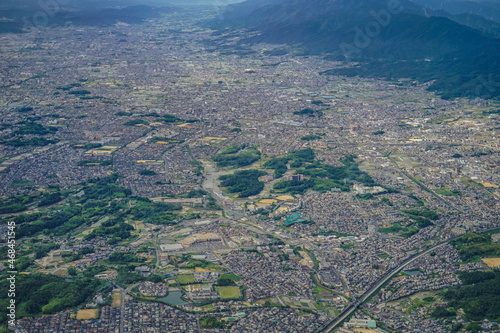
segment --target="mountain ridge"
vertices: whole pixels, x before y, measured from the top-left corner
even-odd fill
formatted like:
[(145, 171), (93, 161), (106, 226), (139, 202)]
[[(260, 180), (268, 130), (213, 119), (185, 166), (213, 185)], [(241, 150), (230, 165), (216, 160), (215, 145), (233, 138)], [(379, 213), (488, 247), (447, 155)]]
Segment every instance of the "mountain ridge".
[[(104, 2), (101, 7), (89, 7), (85, 5), (77, 7), (69, 5), (59, 7), (45, 17), (50, 17), (46, 24), (52, 26), (63, 26), (69, 23), (81, 26), (107, 26), (122, 22), (130, 24), (140, 24), (146, 19), (159, 17), (164, 13), (170, 13), (181, 9), (172, 6), (154, 7), (146, 5), (114, 6), (107, 7)], [(6, 7), (0, 8), (0, 18), (4, 19), (0, 23), (0, 33), (22, 33), (30, 26), (26, 26), (25, 21), (40, 13), (44, 13), (41, 7), (33, 5), (29, 7), (30, 2), (26, 3), (19, 3), (17, 7)], [(121, 3), (117, 0), (114, 4)]]
[[(495, 90), (491, 96), (477, 96), (475, 86), (482, 84), (484, 77), (492, 75), (494, 82), (500, 82), (499, 58), (500, 52), (500, 40), (494, 36), (459, 23), (438, 13), (407, 0), (350, 0), (279, 0), (261, 1), (250, 0), (243, 3), (229, 6), (228, 14), (221, 19), (209, 22), (208, 26), (218, 31), (234, 31), (243, 27), (255, 33), (253, 37), (243, 39), (240, 43), (265, 43), (286, 44), (306, 51), (302, 54), (327, 54), (329, 58), (337, 60), (349, 60), (367, 64), (366, 68), (356, 71), (341, 70), (337, 73), (390, 77), (388, 78), (412, 78), (421, 80), (436, 81), (431, 87), (446, 98), (463, 97), (500, 97), (500, 91)], [(390, 64), (394, 64), (393, 70), (387, 71)], [(244, 12), (238, 12), (238, 8), (245, 8)], [(253, 11), (247, 10), (253, 6)]]

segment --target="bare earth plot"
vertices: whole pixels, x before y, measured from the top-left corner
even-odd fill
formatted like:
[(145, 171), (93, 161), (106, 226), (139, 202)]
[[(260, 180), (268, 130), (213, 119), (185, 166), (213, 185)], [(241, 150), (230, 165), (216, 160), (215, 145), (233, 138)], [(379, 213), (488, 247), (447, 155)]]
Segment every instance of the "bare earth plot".
[(79, 310), (77, 314), (77, 318), (78, 320), (97, 319), (99, 315), (99, 310), (95, 309), (85, 309), (83, 310)]
[(496, 268), (500, 266), (500, 258), (483, 258), (482, 261), (490, 267), (492, 268)]
[(122, 293), (120, 292), (114, 292), (113, 294), (112, 303), (112, 307), (117, 307), (121, 306), (122, 300)]

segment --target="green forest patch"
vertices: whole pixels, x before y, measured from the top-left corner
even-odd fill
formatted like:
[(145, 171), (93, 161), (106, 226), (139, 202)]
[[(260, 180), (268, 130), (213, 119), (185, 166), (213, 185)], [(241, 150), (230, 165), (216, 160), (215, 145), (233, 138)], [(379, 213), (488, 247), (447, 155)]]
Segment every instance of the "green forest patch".
[(264, 188), (264, 182), (259, 181), (259, 177), (266, 175), (268, 174), (262, 171), (256, 170), (246, 170), (242, 171), (238, 171), (231, 175), (224, 175), (219, 177), (220, 183), (220, 187), (227, 187), (227, 193), (239, 193), (238, 197), (243, 198), (259, 194)]
[(9, 186), (10, 187), (29, 187), (34, 186), (34, 182), (30, 180), (15, 180), (17, 181), (12, 181)]
[(360, 170), (358, 165), (354, 160), (356, 155), (347, 155), (341, 161), (343, 166), (335, 166), (323, 164), (316, 159), (315, 152), (309, 148), (298, 151), (293, 151), (287, 156), (274, 158), (264, 163), (263, 167), (275, 170), (275, 178), (282, 177), (289, 168), (295, 170), (294, 174), (303, 176), (303, 180), (281, 180), (274, 184), (272, 192), (276, 193), (303, 194), (310, 189), (320, 192), (326, 192), (334, 188), (338, 188), (343, 191), (349, 191), (353, 181), (357, 181), (367, 186), (371, 186), (375, 185), (373, 179), (366, 173)]
[[(53, 275), (36, 274), (32, 275), (16, 275), (16, 318), (29, 317), (42, 314), (51, 314), (75, 307), (89, 300), (101, 286), (101, 282), (96, 279), (88, 277), (80, 277), (76, 278), (71, 281), (66, 281), (65, 278)], [(6, 309), (10, 301), (8, 297), (9, 282), (4, 278), (0, 283), (0, 289), (1, 295), (0, 303), (3, 309)], [(0, 324), (4, 325), (7, 320), (6, 311), (0, 312)]]
[(233, 273), (230, 273), (226, 274), (222, 274), (220, 277), (220, 279), (228, 279), (233, 281), (234, 282), (242, 280), (240, 279), (242, 278), (238, 276)]
[(239, 168), (251, 165), (256, 162), (260, 160), (261, 154), (259, 150), (255, 146), (251, 147), (245, 149), (246, 145), (241, 145), (239, 146), (229, 146), (224, 149), (217, 155), (213, 159), (214, 162), (216, 162), (217, 166), (221, 168), (223, 167), (232, 168)]
[(440, 318), (455, 316), (458, 309), (463, 309), (467, 319), (477, 321), (487, 319), (491, 321), (500, 321), (500, 270), (496, 270), (483, 272), (479, 271), (473, 272), (460, 272), (460, 278), (464, 284), (460, 286), (451, 288), (447, 291), (443, 293), (444, 300), (448, 301), (448, 307), (437, 307), (432, 314), (433, 317)]
[(500, 243), (492, 242), (490, 234), (469, 233), (462, 236), (450, 243), (458, 250), (462, 260), (466, 262), (477, 261), (481, 258), (488, 257), (496, 257), (500, 256)]
[(34, 214), (22, 214), (12, 218), (17, 226), (17, 237), (30, 237), (42, 233), (49, 236), (61, 236), (70, 234), (75, 231), (79, 233), (95, 224), (104, 216), (111, 216), (113, 217), (101, 223), (86, 234), (85, 239), (91, 239), (99, 236), (108, 240), (109, 244), (115, 244), (131, 237), (134, 227), (126, 221), (141, 221), (154, 224), (176, 224), (181, 217), (180, 213), (182, 206), (163, 203), (154, 203), (146, 198), (132, 197), (131, 191), (120, 186), (115, 183), (120, 176), (114, 175), (105, 178), (91, 180), (86, 183), (78, 185), (69, 190), (61, 191), (57, 190), (42, 194), (24, 195), (14, 196), (4, 199), (0, 205), (0, 214), (21, 212), (25, 210), (32, 204), (41, 207), (55, 204), (64, 199), (65, 204), (56, 206), (52, 209), (46, 209)]

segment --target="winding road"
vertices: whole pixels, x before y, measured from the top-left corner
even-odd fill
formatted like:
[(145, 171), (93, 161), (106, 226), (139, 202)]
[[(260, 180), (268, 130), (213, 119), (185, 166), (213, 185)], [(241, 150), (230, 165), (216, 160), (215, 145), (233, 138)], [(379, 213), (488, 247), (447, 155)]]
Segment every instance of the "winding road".
[[(365, 301), (372, 295), (377, 293), (378, 289), (407, 266), (419, 258), (448, 243), (462, 236), (458, 235), (450, 238), (431, 247), (410, 257), (403, 262), (397, 267), (392, 270), (386, 274), (381, 278), (367, 291), (354, 303), (350, 305), (345, 309), (335, 318), (318, 331), (317, 332), (327, 333), (334, 328), (344, 320), (358, 308)], [(498, 229), (498, 226), (478, 232), (483, 233), (491, 231)]]
[[(383, 276), (376, 282), (357, 300), (346, 308), (336, 317), (316, 332), (328, 333), (347, 318), (350, 315), (371, 296), (377, 293), (380, 288), (393, 277), (400, 272), (410, 264), (425, 255), (455, 239), (461, 236), (456, 236), (450, 238), (420, 252), (408, 258), (395, 268), (390, 271)], [(232, 203), (232, 199), (228, 198), (223, 199), (217, 195), (216, 191), (220, 193), (220, 189), (216, 185), (216, 180), (220, 175), (229, 173), (232, 171), (223, 171), (217, 170), (215, 166), (207, 161), (202, 161), (205, 171), (204, 173), (205, 179), (203, 183), (203, 188), (213, 194), (219, 204), (223, 205), (224, 201)], [(235, 220), (246, 215), (244, 212), (239, 212), (238, 216), (232, 216)], [(443, 201), (443, 199), (433, 192), (429, 191), (433, 194)], [(485, 232), (490, 231), (497, 228), (480, 231)], [(450, 207), (456, 210), (458, 209), (452, 206)], [(240, 224), (244, 224), (248, 227), (250, 226), (245, 223)]]
[(344, 320), (360, 306), (367, 299), (378, 291), (378, 289), (407, 266), (416, 260), (434, 250), (446, 244), (450, 241), (458, 237), (453, 237), (436, 245), (414, 255), (407, 259), (398, 266), (385, 275), (380, 279), (354, 303), (350, 305), (345, 309), (335, 318), (329, 323), (317, 332), (327, 333), (334, 328)]

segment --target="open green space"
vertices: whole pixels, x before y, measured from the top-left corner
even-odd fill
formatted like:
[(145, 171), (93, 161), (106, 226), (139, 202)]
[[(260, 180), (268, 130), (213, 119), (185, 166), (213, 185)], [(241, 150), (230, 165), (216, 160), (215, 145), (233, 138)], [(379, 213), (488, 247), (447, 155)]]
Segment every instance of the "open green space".
[(393, 257), (386, 253), (381, 253), (377, 256), (382, 259), (388, 259)]
[(267, 173), (262, 171), (256, 170), (246, 170), (242, 171), (238, 171), (231, 175), (224, 175), (219, 177), (221, 187), (227, 187), (227, 192), (232, 193), (239, 193), (238, 197), (242, 198), (251, 196), (259, 194), (264, 188), (264, 182), (259, 181), (259, 177), (266, 175)]
[(366, 173), (358, 169), (357, 163), (353, 160), (357, 157), (354, 155), (347, 155), (341, 161), (344, 166), (335, 166), (323, 164), (316, 159), (314, 150), (309, 148), (298, 151), (292, 151), (289, 155), (272, 159), (264, 163), (263, 167), (275, 170), (275, 177), (282, 177), (289, 167), (294, 170), (294, 174), (298, 175), (302, 175), (302, 179), (282, 180), (274, 184), (272, 192), (277, 193), (303, 194), (310, 189), (320, 192), (325, 192), (337, 187), (343, 191), (349, 191), (354, 180), (362, 183), (367, 186), (375, 185), (373, 179)]
[(151, 170), (144, 169), (139, 172), (140, 175), (147, 176), (153, 176), (158, 174), (155, 171)]
[(10, 185), (8, 186), (13, 187), (29, 187), (34, 186), (34, 182), (30, 180), (15, 180), (17, 181), (12, 181)]
[(205, 260), (197, 259), (190, 258), (185, 266), (187, 268), (194, 268), (199, 267), (210, 271), (221, 272), (225, 270), (225, 268), (224, 267), (214, 263)]
[(226, 325), (225, 323), (214, 316), (207, 316), (209, 317), (204, 317), (200, 318), (200, 325), (202, 328), (209, 329), (223, 329), (227, 326)]
[(448, 307), (437, 307), (431, 315), (437, 318), (455, 316), (458, 309), (462, 309), (467, 319), (477, 321), (487, 319), (491, 321), (500, 321), (500, 270), (496, 269), (492, 271), (461, 272), (460, 275), (463, 285), (450, 288), (443, 293), (443, 297), (448, 303)]
[(228, 279), (233, 281), (234, 282), (242, 280), (240, 279), (242, 278), (238, 276), (233, 273), (225, 273), (227, 274), (223, 274), (219, 277), (222, 279)]
[(320, 287), (314, 287), (313, 289), (315, 294), (320, 295), (331, 294), (331, 291), (328, 290), (324, 288)]
[(17, 147), (39, 146), (46, 146), (52, 144), (58, 143), (58, 139), (49, 140), (44, 138), (33, 137), (29, 139), (25, 140), (22, 139), (25, 137), (19, 136), (12, 139), (8, 139), (0, 138), (0, 144)]
[(57, 128), (53, 127), (45, 127), (42, 125), (35, 122), (29, 121), (25, 122), (23, 122), (21, 126), (15, 131), (11, 134), (18, 135), (43, 135), (52, 134), (56, 132), (57, 132)]
[[(29, 205), (34, 204), (42, 199), (42, 195), (38, 193), (28, 194), (16, 195), (4, 198), (0, 201), (0, 214), (4, 214), (15, 213), (23, 211), (27, 209)], [(24, 221), (24, 218), (19, 218), (19, 221)], [(31, 215), (38, 217), (40, 215)], [(18, 218), (15, 218), (16, 221)], [(31, 219), (27, 219), (28, 221)]]
[(166, 123), (172, 123), (181, 122), (185, 120), (180, 118), (179, 118), (175, 116), (169, 114), (165, 114), (161, 117), (163, 117), (162, 121)]
[(53, 190), (42, 194), (22, 195), (5, 198), (0, 204), (0, 214), (14, 213), (24, 211), (31, 205), (46, 206), (55, 204), (64, 199), (64, 204), (57, 205), (33, 214), (22, 214), (12, 218), (17, 224), (17, 237), (30, 237), (41, 233), (50, 236), (58, 236), (69, 235), (75, 232), (80, 233), (106, 216), (111, 217), (90, 231), (85, 237), (89, 239), (99, 236), (107, 239), (110, 244), (118, 243), (131, 237), (135, 228), (127, 221), (132, 220), (155, 224), (175, 224), (183, 216), (177, 213), (183, 207), (176, 205), (161, 203), (154, 203), (146, 198), (132, 197), (131, 191), (120, 186), (115, 183), (120, 176), (113, 175), (102, 179), (94, 179), (64, 191)]
[(434, 225), (433, 221), (437, 220), (439, 217), (435, 211), (431, 210), (426, 207), (422, 207), (421, 209), (416, 209), (402, 210), (402, 212), (408, 214), (408, 217), (414, 222), (408, 226), (415, 226), (419, 228), (423, 228)]
[(491, 238), (491, 234), (468, 233), (450, 243), (458, 250), (462, 260), (467, 262), (470, 261), (477, 261), (481, 258), (486, 257), (496, 257), (500, 256), (500, 243), (492, 242)]
[(462, 195), (460, 191), (456, 190), (451, 190), (447, 187), (444, 186), (434, 192), (438, 193), (437, 194), (445, 196), (460, 196)]
[(241, 297), (241, 291), (239, 287), (235, 286), (226, 286), (222, 287), (216, 287), (216, 291), (218, 292), (221, 299), (233, 299)]
[[(71, 281), (66, 281), (64, 277), (52, 275), (38, 274), (32, 275), (16, 275), (16, 317), (19, 318), (44, 314), (51, 314), (75, 307), (91, 299), (95, 293), (102, 285), (101, 281), (90, 277), (79, 277), (75, 278)], [(7, 297), (10, 283), (7, 279), (0, 280), (0, 290), (1, 294), (0, 303), (3, 309), (6, 309), (11, 299)], [(0, 325), (6, 324), (7, 320), (7, 312), (3, 310), (0, 314)]]
[(238, 146), (229, 146), (225, 148), (217, 155), (212, 159), (216, 163), (218, 167), (222, 167), (237, 168), (248, 166), (256, 162), (261, 159), (261, 154), (259, 150), (255, 147), (248, 147), (247, 149), (245, 145)]
[(301, 137), (301, 140), (306, 141), (312, 141), (321, 139), (322, 135), (316, 135), (310, 134), (312, 135), (307, 135), (303, 137)]
[(311, 117), (321, 117), (323, 114), (323, 112), (319, 110), (315, 110), (308, 108), (303, 109), (298, 111), (294, 111), (293, 114), (296, 115), (303, 115)]
[(177, 275), (176, 278), (179, 283), (179, 284), (183, 285), (192, 284), (196, 282), (196, 281), (193, 274), (180, 274), (182, 275)]
[(402, 237), (407, 238), (418, 232), (419, 229), (411, 223), (406, 226), (401, 226), (401, 222), (397, 222), (392, 225), (392, 226), (384, 228), (380, 228), (379, 227), (378, 232), (385, 233), (392, 233), (397, 234)]

